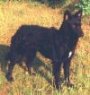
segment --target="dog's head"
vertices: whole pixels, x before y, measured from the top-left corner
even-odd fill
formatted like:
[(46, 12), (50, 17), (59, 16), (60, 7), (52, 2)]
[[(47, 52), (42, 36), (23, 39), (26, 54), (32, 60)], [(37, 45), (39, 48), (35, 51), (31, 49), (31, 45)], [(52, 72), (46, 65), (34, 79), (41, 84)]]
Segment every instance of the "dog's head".
[[(81, 22), (82, 14), (82, 10), (80, 10), (77, 12), (73, 14), (71, 14), (71, 12), (67, 10), (66, 12), (65, 10), (64, 17), (64, 22), (66, 22), (68, 26), (68, 28), (70, 28), (70, 32), (71, 31), (74, 33), (76, 33), (74, 34), (78, 36), (76, 37), (82, 37), (84, 34), (81, 28)], [(68, 29), (68, 30), (69, 30), (69, 29)]]

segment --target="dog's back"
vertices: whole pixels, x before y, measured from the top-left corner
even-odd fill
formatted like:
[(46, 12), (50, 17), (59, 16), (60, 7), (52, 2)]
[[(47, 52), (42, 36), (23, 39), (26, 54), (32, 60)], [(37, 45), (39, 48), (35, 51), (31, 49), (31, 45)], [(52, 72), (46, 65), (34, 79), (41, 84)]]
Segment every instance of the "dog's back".
[(13, 37), (12, 37), (11, 41), (10, 50), (8, 54), (8, 60), (9, 58), (9, 57), (13, 57), (14, 55), (13, 56), (14, 51), (17, 55), (24, 55), (24, 57), (29, 50), (32, 54), (34, 52), (30, 51), (30, 49), (34, 49), (43, 53), (46, 54), (49, 49), (50, 51), (51, 45), (52, 47), (51, 43), (52, 45), (52, 40), (54, 37), (57, 31), (54, 27), (48, 28), (43, 27), (36, 25), (22, 25), (17, 31)]

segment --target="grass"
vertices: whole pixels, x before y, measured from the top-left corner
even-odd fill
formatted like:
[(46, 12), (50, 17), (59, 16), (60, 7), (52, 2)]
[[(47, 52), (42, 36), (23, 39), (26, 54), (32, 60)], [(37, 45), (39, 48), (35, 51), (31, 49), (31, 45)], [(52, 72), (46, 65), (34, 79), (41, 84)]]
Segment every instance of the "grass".
[(85, 36), (82, 38), (80, 40), (77, 46), (76, 52), (74, 57), (72, 61), (71, 68), (71, 79), (74, 84), (74, 88), (67, 88), (63, 82), (62, 87), (62, 88), (60, 92), (59, 92), (53, 88), (52, 84), (53, 80), (52, 71), (52, 65), (49, 59), (44, 58), (43, 56), (38, 53), (37, 55), (37, 59), (35, 59), (33, 67), (34, 69), (35, 75), (30, 76), (26, 71), (17, 65), (16, 65), (14, 69), (13, 74), (15, 81), (11, 83), (7, 82), (6, 78), (5, 77), (7, 63), (5, 60), (5, 56), (9, 48), (11, 38), (20, 26), (24, 24), (30, 24), (28, 25), (34, 24), (46, 27), (54, 27), (59, 28), (62, 22), (62, 16), (63, 18), (62, 10), (61, 8), (57, 8), (53, 9), (44, 5), (29, 4), (24, 2), (25, 3), (16, 3), (18, 2), (12, 3), (4, 3), (0, 4), (0, 95), (89, 95), (90, 89), (90, 22), (90, 17), (86, 18), (85, 16), (83, 19), (83, 24), (82, 28), (84, 32)]

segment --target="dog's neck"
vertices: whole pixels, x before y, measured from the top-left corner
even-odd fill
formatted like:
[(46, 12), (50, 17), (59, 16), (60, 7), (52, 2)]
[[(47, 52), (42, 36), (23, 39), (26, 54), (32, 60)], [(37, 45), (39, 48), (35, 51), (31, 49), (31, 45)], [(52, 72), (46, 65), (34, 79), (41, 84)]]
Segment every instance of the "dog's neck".
[[(76, 34), (75, 35), (72, 29), (68, 28), (67, 23), (62, 23), (61, 28), (59, 29), (60, 37), (62, 37), (64, 39), (65, 43), (68, 43), (68, 45), (70, 45), (71, 48), (76, 47), (77, 43), (78, 42), (79, 38)], [(63, 42), (64, 43), (64, 42)], [(69, 42), (69, 43), (68, 42)]]

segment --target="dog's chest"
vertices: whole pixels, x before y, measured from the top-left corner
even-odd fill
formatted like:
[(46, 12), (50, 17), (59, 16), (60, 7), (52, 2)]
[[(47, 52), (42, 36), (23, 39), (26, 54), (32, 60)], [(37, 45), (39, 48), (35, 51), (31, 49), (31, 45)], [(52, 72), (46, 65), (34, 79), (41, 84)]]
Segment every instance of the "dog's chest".
[(74, 53), (71, 51), (69, 51), (68, 56), (69, 59), (72, 55)]

